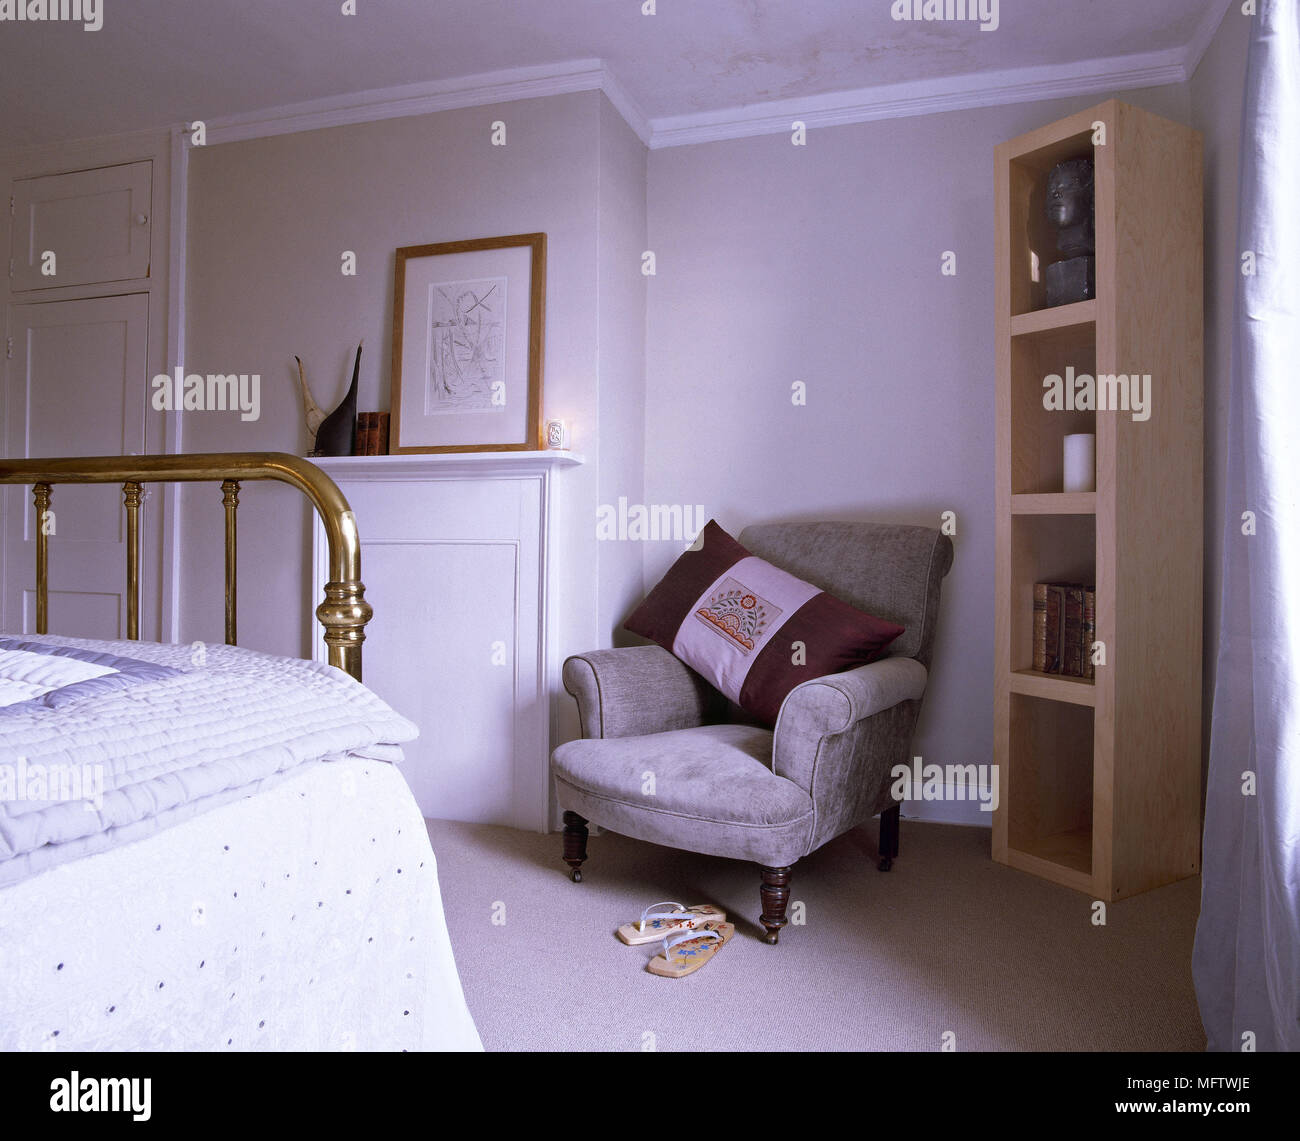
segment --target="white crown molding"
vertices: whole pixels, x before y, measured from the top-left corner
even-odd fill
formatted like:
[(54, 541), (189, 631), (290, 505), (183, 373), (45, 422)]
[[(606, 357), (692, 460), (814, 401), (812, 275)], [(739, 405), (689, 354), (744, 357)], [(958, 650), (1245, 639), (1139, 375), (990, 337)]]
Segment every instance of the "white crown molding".
[(209, 145), (357, 123), (592, 90), (602, 91), (642, 142), (653, 149), (788, 132), (794, 119), (803, 121), (809, 129), (862, 122), (1179, 83), (1189, 79), (1226, 12), (1215, 3), (1198, 26), (1194, 39), (1183, 48), (1056, 66), (1039, 66), (900, 83), (648, 120), (602, 60), (590, 59), (357, 93), (207, 120), (206, 140)]
[(1189, 49), (1170, 49), (1165, 51), (1057, 66), (1040, 66), (908, 82), (751, 105), (747, 107), (652, 119), (650, 147), (655, 149), (790, 131), (793, 120), (803, 121), (808, 129), (982, 107), (1043, 100), (1184, 82), (1189, 78)]
[(603, 71), (601, 89), (632, 130), (645, 145), (650, 146), (652, 142), (652, 128), (650, 122), (627, 94), (607, 67)]
[[(602, 61), (592, 59), (488, 73), (454, 79), (360, 92), (205, 120), (206, 144), (211, 145), (268, 136), (572, 93), (604, 89), (608, 73)], [(632, 105), (623, 97), (627, 111), (620, 107), (626, 118)]]

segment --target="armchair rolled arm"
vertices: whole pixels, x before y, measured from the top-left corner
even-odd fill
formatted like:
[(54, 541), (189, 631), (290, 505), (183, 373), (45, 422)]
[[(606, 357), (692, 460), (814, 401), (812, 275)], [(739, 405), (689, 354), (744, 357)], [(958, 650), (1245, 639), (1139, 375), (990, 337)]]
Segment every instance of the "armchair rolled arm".
[(860, 720), (907, 700), (919, 699), (923, 694), (928, 676), (925, 667), (916, 659), (899, 657), (882, 659), (854, 669), (804, 682), (791, 691), (782, 706), (776, 729), (779, 737), (783, 731), (808, 730), (818, 736), (844, 731)]
[[(863, 721), (907, 701), (919, 700), (924, 692), (928, 676), (926, 668), (914, 658), (887, 658), (844, 672), (810, 680), (793, 689), (783, 703), (775, 729), (774, 748), (774, 771), (813, 793), (818, 754), (824, 738), (842, 735)], [(845, 742), (849, 754), (855, 753), (852, 742)]]
[(726, 715), (726, 699), (688, 666), (658, 645), (597, 650), (567, 658), (562, 673), (564, 688), (578, 700), (583, 738), (607, 738), (642, 735), (697, 726)]

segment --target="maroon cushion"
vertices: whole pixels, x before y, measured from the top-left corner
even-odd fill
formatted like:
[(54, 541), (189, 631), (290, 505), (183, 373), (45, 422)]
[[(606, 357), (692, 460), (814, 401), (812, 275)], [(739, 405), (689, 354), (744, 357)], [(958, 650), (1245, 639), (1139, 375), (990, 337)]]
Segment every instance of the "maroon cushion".
[(750, 714), (769, 726), (774, 725), (786, 694), (802, 682), (876, 661), (905, 628), (873, 616), (754, 556), (712, 520), (692, 547), (681, 556), (625, 623), (625, 628), (652, 640), (672, 652)]

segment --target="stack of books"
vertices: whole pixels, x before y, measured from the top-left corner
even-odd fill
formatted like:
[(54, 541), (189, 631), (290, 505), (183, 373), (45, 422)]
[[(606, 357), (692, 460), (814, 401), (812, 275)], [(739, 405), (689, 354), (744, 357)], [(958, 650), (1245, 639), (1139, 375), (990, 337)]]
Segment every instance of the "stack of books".
[(1096, 638), (1095, 619), (1095, 586), (1068, 582), (1042, 582), (1034, 584), (1033, 607), (1033, 667), (1035, 671), (1092, 680), (1095, 675), (1092, 647)]
[(357, 414), (357, 421), (355, 455), (364, 456), (387, 455), (389, 451), (389, 434), (390, 412), (362, 412)]

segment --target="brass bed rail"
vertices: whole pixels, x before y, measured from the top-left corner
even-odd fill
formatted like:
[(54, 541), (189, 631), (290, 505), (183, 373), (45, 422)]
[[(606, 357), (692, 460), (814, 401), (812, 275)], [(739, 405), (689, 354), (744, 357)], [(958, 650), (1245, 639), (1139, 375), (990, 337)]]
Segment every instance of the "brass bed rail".
[(328, 475), (305, 459), (286, 453), (222, 453), (12, 460), (0, 459), (0, 485), (32, 485), (36, 517), (36, 634), (48, 633), (49, 514), (54, 484), (122, 483), (127, 522), (127, 640), (139, 640), (140, 554), (139, 511), (144, 483), (220, 482), (225, 516), (225, 641), (236, 645), (237, 549), (236, 517), (242, 481), (275, 480), (296, 487), (310, 500), (324, 526), (328, 548), (329, 575), (324, 599), (314, 610), (323, 627), (329, 662), (361, 681), (362, 644), (372, 608), (365, 599), (360, 574), (360, 543), (354, 516), (343, 493)]

